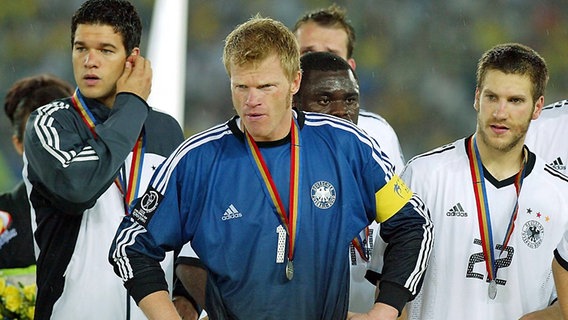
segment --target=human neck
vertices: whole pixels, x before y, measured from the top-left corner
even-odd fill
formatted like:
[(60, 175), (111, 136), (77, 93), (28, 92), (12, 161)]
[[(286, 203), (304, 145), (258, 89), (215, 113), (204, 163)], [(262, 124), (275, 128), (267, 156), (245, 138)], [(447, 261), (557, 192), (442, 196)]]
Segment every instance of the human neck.
[(242, 132), (247, 132), (252, 138), (256, 142), (266, 143), (267, 142), (277, 142), (288, 137), (290, 133), (293, 119), (293, 111), (290, 111), (288, 114), (284, 115), (277, 125), (267, 130), (267, 128), (259, 128), (259, 126), (250, 125), (250, 127), (246, 125), (242, 118), (240, 120), (238, 124)]
[(476, 139), (477, 146), (482, 163), (484, 167), (493, 177), (499, 181), (501, 181), (517, 174), (521, 170), (524, 160), (524, 151), (523, 144), (520, 143), (509, 150), (501, 150), (488, 146), (480, 139)]
[(80, 89), (79, 92), (80, 96), (84, 99), (89, 99), (95, 101), (108, 108), (111, 109), (113, 108), (116, 97), (116, 94), (110, 95), (111, 96), (99, 97), (89, 97), (84, 94)]

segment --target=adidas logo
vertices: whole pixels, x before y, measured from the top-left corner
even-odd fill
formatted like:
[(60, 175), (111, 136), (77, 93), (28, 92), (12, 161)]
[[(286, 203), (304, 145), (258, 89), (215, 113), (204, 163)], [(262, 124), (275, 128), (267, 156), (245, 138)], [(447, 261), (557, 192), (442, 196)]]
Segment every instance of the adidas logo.
[(452, 207), (446, 214), (447, 216), (466, 217), (468, 216), (467, 212), (465, 212), (461, 204), (459, 203), (458, 203)]
[(566, 165), (564, 165), (560, 157), (559, 157), (551, 163), (549, 165), (553, 167), (555, 169), (559, 171), (563, 171), (566, 170)]
[(225, 211), (221, 219), (224, 221), (227, 220), (238, 218), (242, 217), (242, 214), (235, 208), (233, 204), (231, 204)]

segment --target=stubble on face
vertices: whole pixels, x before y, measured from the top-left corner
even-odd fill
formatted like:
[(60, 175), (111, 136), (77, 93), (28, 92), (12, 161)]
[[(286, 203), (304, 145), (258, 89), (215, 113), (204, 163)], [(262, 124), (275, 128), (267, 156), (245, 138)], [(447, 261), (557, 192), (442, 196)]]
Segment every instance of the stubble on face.
[(477, 133), (481, 143), (493, 150), (506, 153), (516, 148), (522, 148), (535, 108), (531, 93), (531, 83), (529, 77), (515, 74), (505, 74), (500, 71), (491, 70), (486, 75), (483, 87), (480, 92), (476, 94), (475, 107), (477, 111)]
[[(477, 116), (478, 126), (477, 134), (483, 143), (494, 150), (506, 153), (514, 149), (514, 148), (524, 144), (525, 137), (531, 120), (530, 115), (527, 119), (523, 120), (516, 125), (517, 129), (516, 130), (512, 130), (508, 133), (509, 137), (496, 137), (491, 131), (489, 122), (486, 122), (478, 112)], [(498, 121), (494, 118), (489, 120), (492, 121)]]

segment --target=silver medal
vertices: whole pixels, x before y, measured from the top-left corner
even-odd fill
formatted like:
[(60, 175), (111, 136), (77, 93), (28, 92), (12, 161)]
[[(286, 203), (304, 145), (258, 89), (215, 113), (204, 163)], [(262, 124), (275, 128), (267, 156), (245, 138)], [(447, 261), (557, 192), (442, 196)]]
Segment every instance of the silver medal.
[(288, 280), (292, 280), (294, 273), (294, 267), (292, 261), (288, 260), (286, 267), (285, 273), (286, 271), (286, 277)]
[(497, 284), (495, 280), (491, 280), (489, 284), (488, 290), (488, 294), (489, 298), (493, 300), (496, 298), (497, 292)]

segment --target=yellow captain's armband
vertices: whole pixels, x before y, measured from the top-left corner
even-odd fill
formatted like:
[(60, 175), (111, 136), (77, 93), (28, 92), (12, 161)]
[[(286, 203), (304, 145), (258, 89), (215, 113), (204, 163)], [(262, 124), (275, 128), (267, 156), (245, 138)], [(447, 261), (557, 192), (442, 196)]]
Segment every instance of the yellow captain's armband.
[(380, 223), (386, 221), (402, 208), (410, 199), (412, 196), (412, 192), (398, 175), (394, 175), (390, 181), (378, 191), (375, 193), (377, 215), (375, 220)]

